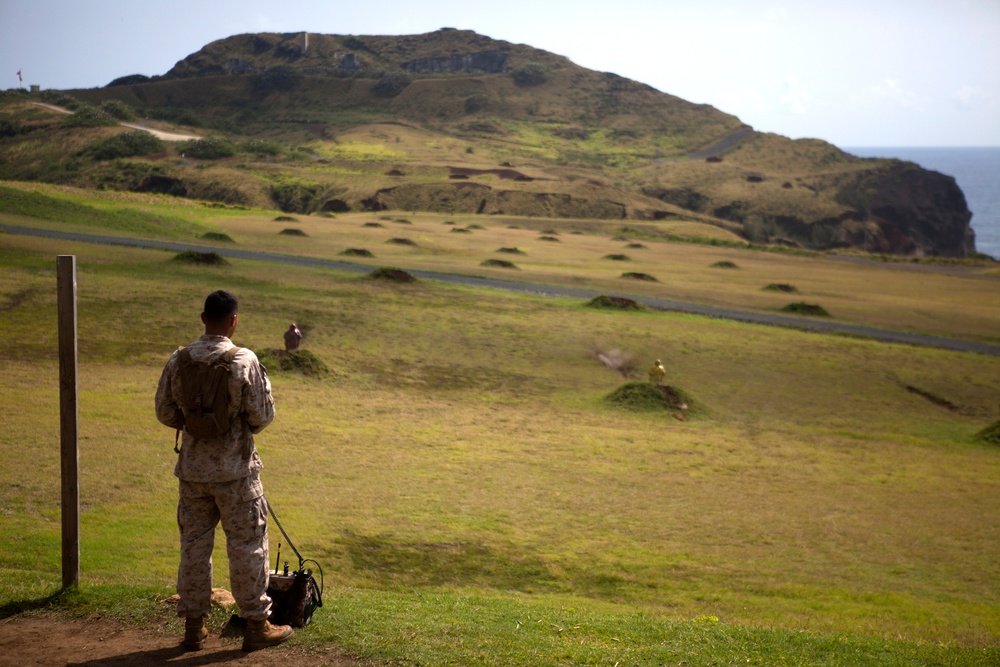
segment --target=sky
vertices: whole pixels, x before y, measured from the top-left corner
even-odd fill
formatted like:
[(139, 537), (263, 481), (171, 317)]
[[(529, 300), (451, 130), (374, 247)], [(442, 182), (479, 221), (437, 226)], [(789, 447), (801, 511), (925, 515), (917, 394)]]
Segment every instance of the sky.
[(23, 85), (38, 84), (44, 89), (92, 88), (128, 74), (163, 75), (177, 62), (212, 41), (244, 32), (307, 32), (344, 35), (417, 34), (448, 27), (469, 29), (496, 39), (528, 45), (562, 55), (581, 66), (634, 79), (691, 102), (709, 104), (760, 130), (795, 138), (819, 138), (843, 147), (886, 146), (1000, 146), (1000, 0), (506, 0), (497, 3), (478, 0), (242, 0), (176, 0), (153, 3), (118, 0), (0, 0), (0, 89), (19, 87), (17, 72), (22, 71)]

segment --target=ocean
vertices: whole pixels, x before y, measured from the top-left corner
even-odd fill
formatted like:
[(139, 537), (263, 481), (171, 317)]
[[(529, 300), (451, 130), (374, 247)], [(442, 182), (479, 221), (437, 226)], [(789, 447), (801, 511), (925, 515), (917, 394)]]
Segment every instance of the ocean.
[(968, 206), (973, 215), (970, 223), (976, 235), (976, 247), (979, 252), (1000, 259), (1000, 147), (921, 148), (915, 147), (855, 147), (842, 149), (849, 153), (862, 157), (874, 157), (897, 158), (914, 162), (925, 168), (954, 177), (965, 195)]

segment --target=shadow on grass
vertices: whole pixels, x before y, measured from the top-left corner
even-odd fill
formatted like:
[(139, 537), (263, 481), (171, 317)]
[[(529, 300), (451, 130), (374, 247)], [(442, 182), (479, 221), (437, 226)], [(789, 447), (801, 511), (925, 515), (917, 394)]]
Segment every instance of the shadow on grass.
[(19, 600), (11, 601), (0, 606), (0, 619), (4, 619), (24, 613), (48, 608), (59, 604), (68, 592), (66, 589), (60, 589), (50, 594), (42, 597), (28, 600)]

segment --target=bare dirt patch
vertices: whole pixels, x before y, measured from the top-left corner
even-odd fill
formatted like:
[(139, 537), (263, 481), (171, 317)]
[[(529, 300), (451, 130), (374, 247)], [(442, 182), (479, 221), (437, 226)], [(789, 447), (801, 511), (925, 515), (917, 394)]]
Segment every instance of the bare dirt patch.
[(234, 662), (240, 665), (258, 667), (302, 667), (319, 665), (344, 666), (361, 664), (357, 659), (331, 648), (306, 648), (296, 645), (297, 638), (293, 637), (287, 644), (251, 653), (244, 653), (241, 648), (242, 638), (220, 638), (218, 632), (211, 632), (202, 651), (186, 652), (180, 646), (180, 634), (166, 633), (162, 628), (142, 630), (125, 627), (104, 619), (72, 621), (49, 617), (34, 618), (11, 618), (0, 621), (0, 666), (55, 665), (101, 667), (134, 667), (163, 664), (199, 666)]

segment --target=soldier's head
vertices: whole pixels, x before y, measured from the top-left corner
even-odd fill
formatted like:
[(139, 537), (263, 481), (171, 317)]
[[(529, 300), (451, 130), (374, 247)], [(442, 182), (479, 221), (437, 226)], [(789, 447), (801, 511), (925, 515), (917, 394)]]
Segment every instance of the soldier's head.
[(237, 298), (231, 293), (225, 290), (216, 290), (206, 298), (201, 318), (205, 326), (205, 333), (212, 335), (223, 335), (229, 337), (234, 333), (238, 322), (238, 313), (239, 307)]

